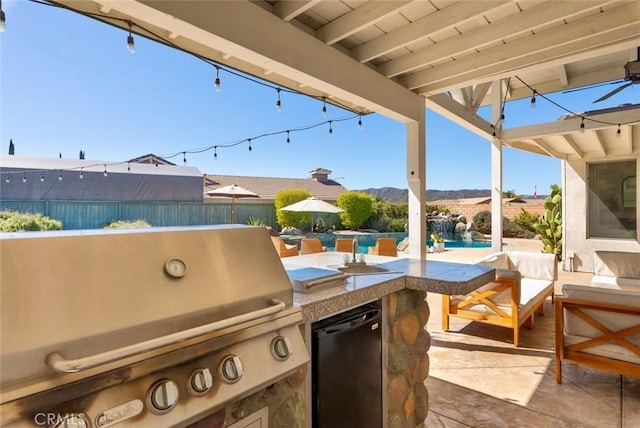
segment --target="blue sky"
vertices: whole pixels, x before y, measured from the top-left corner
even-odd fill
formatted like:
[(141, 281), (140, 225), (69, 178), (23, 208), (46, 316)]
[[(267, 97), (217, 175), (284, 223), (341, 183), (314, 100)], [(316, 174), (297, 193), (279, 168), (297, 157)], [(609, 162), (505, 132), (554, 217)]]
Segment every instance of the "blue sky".
[[(77, 158), (80, 150), (84, 150), (88, 159), (117, 162), (150, 153), (162, 156), (178, 155), (170, 159), (177, 164), (183, 164), (182, 152), (231, 143), (267, 133), (283, 131), (347, 117), (350, 113), (329, 105), (327, 117), (322, 117), (322, 102), (300, 95), (281, 93), (282, 111), (275, 111), (276, 91), (221, 71), (221, 92), (214, 91), (215, 68), (189, 55), (135, 35), (136, 53), (131, 55), (126, 48), (126, 32), (71, 12), (22, 0), (3, 0), (2, 5), (7, 17), (7, 32), (0, 34), (0, 153), (7, 154), (10, 138), (16, 144), (16, 155)], [(377, 187), (407, 188), (406, 171), (405, 125), (377, 114), (363, 117), (363, 128), (358, 130), (357, 119), (333, 123), (333, 135), (329, 134), (327, 125), (290, 135), (291, 143), (282, 135), (254, 140), (250, 152), (246, 142), (232, 148), (218, 148), (216, 160), (211, 150), (198, 154), (186, 154), (187, 165), (198, 167), (202, 173), (237, 175), (307, 178), (310, 170), (321, 166), (334, 172), (330, 175), (350, 189)], [(427, 115), (427, 188), (443, 190), (467, 188), (490, 189), (490, 142), (429, 111)], [(546, 193), (552, 183), (560, 184), (560, 160), (505, 148), (503, 190), (514, 190), (519, 194)], [(614, 88), (608, 86), (567, 94), (545, 94), (561, 105), (575, 112), (640, 102), (640, 89), (634, 85), (596, 106), (591, 101)], [(565, 112), (538, 97), (536, 110), (530, 109), (528, 100), (507, 104), (505, 128), (556, 119)], [(491, 113), (486, 109), (479, 113), (488, 119)]]

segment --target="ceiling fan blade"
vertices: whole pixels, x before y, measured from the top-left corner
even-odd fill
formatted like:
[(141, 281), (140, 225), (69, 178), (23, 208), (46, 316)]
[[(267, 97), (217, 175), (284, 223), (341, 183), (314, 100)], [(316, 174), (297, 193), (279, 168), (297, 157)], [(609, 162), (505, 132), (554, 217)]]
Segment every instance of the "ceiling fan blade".
[(625, 80), (620, 80), (616, 81), (597, 84), (589, 86), (581, 87), (568, 90), (562, 92), (563, 94), (568, 93), (580, 91), (589, 89), (596, 88), (601, 86), (619, 84), (625, 82)]
[(593, 102), (594, 103), (600, 102), (605, 100), (616, 94), (627, 87), (632, 85), (633, 83), (634, 82), (630, 82), (617, 88), (601, 97)]

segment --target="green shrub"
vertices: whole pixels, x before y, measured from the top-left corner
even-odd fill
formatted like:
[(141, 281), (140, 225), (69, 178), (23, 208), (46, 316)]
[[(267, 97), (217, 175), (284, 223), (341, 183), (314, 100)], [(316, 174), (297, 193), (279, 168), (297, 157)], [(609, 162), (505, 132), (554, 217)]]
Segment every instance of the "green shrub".
[(14, 211), (4, 210), (0, 212), (0, 232), (7, 232), (34, 231), (62, 230), (63, 226), (61, 221), (50, 218), (38, 213), (23, 213)]
[(362, 192), (350, 191), (340, 195), (337, 201), (337, 205), (345, 211), (339, 214), (342, 224), (354, 230), (358, 230), (373, 213), (373, 201), (370, 195)]
[(515, 222), (503, 216), (503, 237), (514, 238), (523, 238), (530, 239), (535, 236), (535, 232), (522, 227)]
[(536, 223), (539, 221), (540, 217), (538, 214), (532, 214), (528, 212), (523, 208), (521, 208), (521, 212), (516, 216), (514, 220), (516, 224), (517, 224), (521, 227), (534, 233), (535, 236), (536, 231), (534, 225)]
[(144, 220), (140, 219), (134, 220), (118, 220), (104, 225), (102, 229), (120, 229), (141, 228), (148, 228), (152, 226)]
[(293, 227), (301, 229), (308, 223), (310, 223), (310, 219), (311, 213), (285, 211), (281, 211), (280, 208), (290, 205), (303, 200), (311, 196), (310, 191), (303, 189), (289, 189), (278, 192), (275, 196), (274, 203), (276, 214), (276, 219), (281, 228), (288, 227)]
[(449, 214), (450, 210), (445, 206), (439, 205), (431, 205), (427, 204), (426, 207), (426, 212), (429, 213), (437, 212), (440, 213)]
[(262, 220), (258, 218), (253, 217), (249, 217), (247, 224), (253, 226), (262, 226), (264, 227), (268, 225)]
[(473, 220), (474, 225), (477, 231), (484, 234), (491, 234), (492, 223), (491, 216), (491, 211), (479, 211), (474, 215)]
[[(523, 227), (514, 221), (512, 221), (506, 217), (503, 217), (503, 237), (512, 238), (525, 238), (530, 239), (535, 236), (536, 233)], [(492, 218), (490, 211), (481, 211), (474, 215), (473, 220), (475, 226), (478, 231), (484, 234), (492, 234)]]

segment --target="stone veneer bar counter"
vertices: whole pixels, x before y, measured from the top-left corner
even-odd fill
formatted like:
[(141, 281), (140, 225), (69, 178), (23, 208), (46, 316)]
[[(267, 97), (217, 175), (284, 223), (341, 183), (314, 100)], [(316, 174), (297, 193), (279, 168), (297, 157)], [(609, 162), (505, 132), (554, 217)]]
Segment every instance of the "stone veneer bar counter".
[[(383, 426), (390, 428), (422, 427), (428, 412), (428, 393), (424, 385), (429, 369), (428, 351), (430, 344), (430, 337), (425, 327), (429, 317), (429, 309), (426, 302), (426, 292), (445, 294), (465, 294), (493, 280), (495, 276), (494, 268), (479, 265), (366, 255), (367, 264), (378, 264), (394, 271), (387, 273), (350, 276), (345, 283), (304, 294), (294, 292), (294, 304), (301, 307), (305, 323), (303, 327), (308, 346), (310, 347), (311, 323), (376, 300), (382, 300), (384, 328), (382, 350), (383, 368), (383, 417), (387, 420)], [(305, 267), (337, 268), (343, 264), (342, 256), (347, 253), (324, 252), (281, 259), (287, 270)], [(306, 416), (300, 415), (294, 419), (307, 421), (307, 426), (311, 426), (311, 399), (306, 399)], [(307, 375), (305, 396), (311, 398), (311, 378)]]

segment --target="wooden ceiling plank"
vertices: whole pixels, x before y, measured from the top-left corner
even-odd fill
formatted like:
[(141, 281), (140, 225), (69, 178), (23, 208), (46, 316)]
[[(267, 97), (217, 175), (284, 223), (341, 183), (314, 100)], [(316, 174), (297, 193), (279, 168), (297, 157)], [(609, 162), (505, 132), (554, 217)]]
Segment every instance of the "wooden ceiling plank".
[[(420, 94), (428, 95), (476, 83), (498, 78), (506, 78), (512, 76), (517, 69), (519, 73), (525, 73), (554, 66), (560, 64), (574, 62), (617, 51), (623, 48), (637, 46), (640, 41), (640, 26), (636, 24), (602, 34), (596, 34), (591, 38), (582, 39), (559, 46), (552, 46), (547, 50), (507, 59), (503, 62), (484, 64), (480, 59), (476, 68), (473, 61), (465, 58), (467, 61), (460, 60), (456, 62), (462, 72), (437, 81), (431, 76), (423, 72), (417, 73), (406, 78), (398, 79), (400, 83)], [(469, 67), (471, 63), (471, 69), (465, 69), (465, 66)], [(411, 78), (410, 82), (403, 81), (409, 78)], [(527, 44), (523, 40), (521, 44)]]
[(285, 21), (290, 21), (320, 2), (322, 0), (308, 0), (304, 1), (300, 0), (279, 0), (273, 7), (273, 12), (278, 16)]
[(458, 2), (423, 17), (407, 25), (385, 34), (361, 45), (351, 50), (351, 56), (362, 63), (379, 57), (412, 43), (422, 40), (439, 31), (453, 27), (461, 22), (472, 19), (490, 10), (503, 5), (509, 1), (483, 1), (481, 2)]
[(598, 145), (603, 156), (607, 157), (607, 149), (604, 140), (603, 140), (601, 132), (597, 130), (592, 130), (594, 131), (589, 131), (588, 134)]
[(580, 12), (584, 12), (587, 4), (593, 6), (593, 2), (574, 1), (576, 2), (559, 2), (552, 7), (545, 3), (525, 10), (504, 20), (482, 26), (454, 37), (383, 64), (378, 67), (378, 71), (388, 77), (393, 77), (428, 65), (444, 58), (454, 57), (463, 52), (467, 52), (480, 46), (495, 42), (514, 35), (526, 33), (539, 26), (570, 17)]
[(561, 87), (567, 87), (569, 83), (569, 81), (565, 65), (563, 64), (562, 64), (556, 67), (559, 82)]
[[(502, 139), (505, 141), (511, 141), (543, 137), (550, 135), (562, 135), (576, 132), (580, 129), (581, 117), (574, 117), (566, 119), (540, 124), (504, 129), (502, 133)], [(585, 120), (585, 130), (592, 130), (612, 127), (616, 123), (635, 124), (640, 123), (640, 105), (618, 111), (588, 116), (599, 121)]]
[[(594, 38), (600, 37), (604, 39), (615, 33), (612, 28), (617, 29), (631, 27), (634, 33), (640, 34), (640, 28), (637, 24), (640, 19), (640, 8), (635, 4), (623, 6), (578, 20), (520, 39), (473, 54), (451, 62), (412, 74), (399, 80), (409, 88), (416, 88), (428, 82), (434, 82), (452, 77), (473, 70), (489, 67), (519, 58), (530, 62), (529, 57), (537, 53), (548, 51), (553, 48), (567, 46), (583, 40), (590, 40), (589, 46), (593, 44)], [(565, 49), (566, 53), (571, 52)]]
[(330, 45), (335, 43), (365, 28), (370, 27), (391, 14), (396, 13), (412, 1), (408, 0), (399, 0), (390, 2), (378, 2), (374, 1), (368, 2), (348, 13), (330, 22), (316, 30), (316, 37), (320, 40)]
[(574, 152), (579, 158), (583, 158), (584, 156), (584, 152), (579, 148), (577, 144), (570, 135), (566, 134), (567, 135), (561, 135), (560, 137), (564, 139)]
[(541, 138), (533, 139), (533, 141), (545, 152), (549, 154), (549, 156), (556, 158), (563, 159), (567, 159), (567, 155), (559, 152), (555, 150)]

